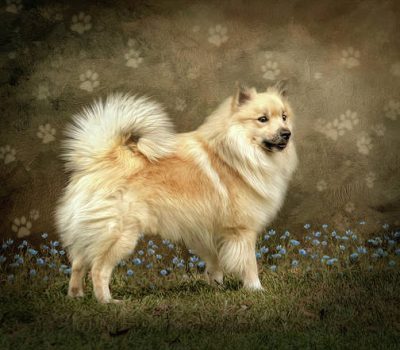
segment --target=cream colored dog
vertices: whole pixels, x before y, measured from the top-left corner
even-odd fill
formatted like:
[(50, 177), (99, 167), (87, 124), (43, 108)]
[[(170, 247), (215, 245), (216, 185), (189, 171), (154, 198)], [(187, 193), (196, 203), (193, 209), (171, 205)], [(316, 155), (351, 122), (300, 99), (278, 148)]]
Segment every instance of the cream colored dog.
[(159, 234), (162, 238), (184, 242), (187, 247), (193, 249), (206, 263), (206, 273), (210, 281), (223, 282), (223, 272), (234, 273), (240, 276), (245, 288), (256, 290), (262, 289), (258, 275), (255, 251), (256, 237), (274, 217), (282, 205), (289, 181), (297, 163), (295, 147), (290, 137), (293, 125), (293, 113), (280, 88), (273, 87), (260, 94), (254, 89), (239, 88), (235, 95), (226, 99), (196, 131), (179, 134), (174, 133), (170, 122), (160, 105), (145, 98), (120, 95), (109, 96), (104, 103), (100, 101), (76, 116), (73, 124), (68, 129), (64, 156), (71, 178), (56, 211), (56, 220), (63, 244), (73, 265), (68, 294), (73, 297), (83, 296), (83, 278), (90, 267), (95, 295), (100, 302), (113, 302), (109, 288), (110, 278), (115, 265), (133, 252), (140, 234)]

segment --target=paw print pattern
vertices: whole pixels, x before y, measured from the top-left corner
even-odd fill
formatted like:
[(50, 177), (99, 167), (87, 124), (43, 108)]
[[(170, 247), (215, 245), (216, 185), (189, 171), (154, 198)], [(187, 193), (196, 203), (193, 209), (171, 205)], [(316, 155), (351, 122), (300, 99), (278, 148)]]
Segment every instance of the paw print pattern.
[(20, 218), (15, 218), (11, 227), (12, 231), (16, 233), (18, 238), (21, 238), (30, 235), (32, 226), (32, 223), (23, 216)]
[(385, 116), (390, 119), (394, 121), (400, 116), (400, 101), (396, 100), (390, 100), (384, 107)]
[(43, 100), (47, 99), (50, 95), (50, 93), (49, 88), (47, 84), (40, 84), (38, 87), (36, 94), (36, 98), (39, 100)]
[(344, 136), (345, 132), (353, 129), (355, 125), (359, 124), (359, 119), (357, 113), (348, 109), (347, 111), (339, 116), (339, 118), (335, 118), (333, 121), (325, 123), (322, 119), (318, 119), (316, 125), (315, 129), (323, 134), (327, 137), (335, 141), (337, 140), (339, 136)]
[(261, 70), (264, 72), (263, 77), (264, 79), (269, 80), (275, 80), (280, 73), (280, 69), (278, 67), (278, 63), (273, 61), (267, 61), (263, 66), (262, 64)]
[(365, 178), (366, 184), (367, 187), (371, 189), (372, 188), (374, 187), (374, 183), (376, 179), (376, 176), (374, 172), (369, 172), (366, 176)]
[(33, 209), (30, 211), (29, 218), (35, 221), (39, 218), (39, 211), (35, 209)]
[(141, 58), (140, 55), (140, 50), (130, 49), (124, 56), (126, 60), (126, 66), (133, 68), (137, 68), (143, 60), (142, 56)]
[(342, 51), (341, 63), (347, 68), (350, 69), (354, 67), (359, 66), (359, 62), (360, 54), (359, 50), (355, 50), (352, 46), (347, 49)]
[(23, 7), (24, 6), (20, 3), (23, 1), (19, 0), (6, 0), (6, 11), (10, 13), (17, 14), (20, 12)]
[(44, 125), (40, 125), (37, 134), (38, 138), (42, 139), (42, 143), (46, 144), (51, 142), (55, 140), (55, 138), (56, 130), (48, 123)]
[(91, 15), (87, 15), (83, 12), (81, 12), (77, 15), (73, 15), (72, 18), (70, 29), (75, 32), (82, 34), (92, 28), (91, 19)]
[(16, 160), (16, 151), (15, 149), (10, 147), (10, 145), (7, 145), (3, 147), (0, 147), (0, 159), (2, 159), (4, 160), (4, 164), (8, 164)]
[(227, 28), (219, 24), (214, 27), (210, 27), (209, 30), (209, 34), (208, 41), (218, 47), (228, 40), (227, 32)]
[(346, 203), (344, 208), (346, 212), (351, 213), (355, 210), (355, 206), (353, 202), (350, 202)]
[(99, 77), (97, 73), (92, 71), (93, 70), (87, 70), (86, 72), (80, 75), (80, 79), (81, 83), (80, 85), (80, 89), (90, 92), (93, 92), (94, 88), (98, 87), (100, 83), (99, 84), (98, 77)]
[(373, 128), (373, 130), (377, 136), (382, 136), (380, 137), (384, 136), (384, 135), (386, 131), (386, 126), (385, 128), (384, 124), (381, 123), (376, 125)]
[(185, 100), (181, 98), (177, 98), (176, 101), (175, 109), (179, 111), (184, 111), (186, 108), (186, 104)]
[(364, 155), (368, 155), (373, 146), (372, 143), (371, 137), (366, 133), (364, 132), (358, 137), (357, 142), (357, 146), (359, 153), (363, 154)]

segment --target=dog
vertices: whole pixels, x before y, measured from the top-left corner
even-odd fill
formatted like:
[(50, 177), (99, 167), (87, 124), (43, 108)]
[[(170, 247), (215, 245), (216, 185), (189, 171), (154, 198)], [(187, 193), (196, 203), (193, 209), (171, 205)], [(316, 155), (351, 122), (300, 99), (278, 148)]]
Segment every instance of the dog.
[(83, 280), (90, 268), (95, 297), (102, 303), (115, 302), (108, 288), (114, 266), (132, 253), (141, 234), (149, 235), (158, 234), (164, 239), (182, 242), (206, 262), (206, 277), (211, 283), (223, 284), (223, 273), (234, 273), (242, 280), (244, 289), (263, 290), (259, 279), (255, 251), (257, 237), (273, 219), (282, 206), (287, 188), (298, 161), (292, 136), (294, 115), (283, 86), (272, 86), (262, 92), (238, 85), (234, 94), (222, 102), (196, 131), (176, 134), (162, 106), (148, 98), (121, 94), (110, 95), (103, 101), (99, 100), (76, 115), (66, 131), (62, 154), (70, 179), (56, 208), (55, 218), (61, 241), (73, 266), (67, 294), (72, 297), (83, 297)]

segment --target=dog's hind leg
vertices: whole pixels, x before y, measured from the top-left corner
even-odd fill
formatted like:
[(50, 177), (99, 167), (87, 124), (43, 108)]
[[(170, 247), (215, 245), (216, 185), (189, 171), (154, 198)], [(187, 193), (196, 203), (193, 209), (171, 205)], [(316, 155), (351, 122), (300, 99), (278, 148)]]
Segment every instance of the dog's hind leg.
[(68, 296), (73, 297), (83, 297), (84, 293), (84, 278), (88, 268), (84, 261), (85, 260), (80, 257), (78, 257), (73, 260), (72, 265), (72, 270), (70, 279), (69, 284), (68, 292)]
[(91, 271), (94, 293), (98, 301), (103, 303), (118, 302), (119, 300), (112, 299), (109, 287), (109, 285), (113, 269), (118, 262), (131, 254), (135, 247), (140, 233), (134, 233), (131, 231), (125, 231), (120, 234), (120, 236), (113, 241), (106, 252), (94, 260)]

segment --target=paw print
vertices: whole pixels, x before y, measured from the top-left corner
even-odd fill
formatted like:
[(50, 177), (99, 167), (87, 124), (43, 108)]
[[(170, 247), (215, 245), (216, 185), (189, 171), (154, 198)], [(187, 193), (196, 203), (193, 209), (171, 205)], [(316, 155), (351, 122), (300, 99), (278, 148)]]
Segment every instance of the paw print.
[(30, 235), (32, 226), (32, 223), (25, 218), (25, 216), (20, 217), (22, 218), (15, 218), (11, 227), (13, 232), (17, 233), (17, 237), (20, 238)]
[(96, 72), (92, 72), (91, 70), (87, 70), (86, 72), (80, 75), (80, 79), (82, 83), (80, 85), (80, 89), (90, 92), (92, 92), (95, 88), (99, 86), (98, 75)]
[(140, 50), (130, 49), (124, 56), (126, 60), (126, 66), (134, 68), (137, 68), (143, 60), (142, 56), (141, 58), (140, 55)]
[(346, 212), (350, 213), (354, 211), (355, 210), (355, 206), (353, 202), (350, 202), (346, 203), (346, 204), (344, 208)]
[(193, 67), (189, 68), (189, 69), (187, 73), (187, 77), (192, 80), (197, 79), (199, 77), (200, 73), (199, 68), (197, 67)]
[(386, 126), (385, 128), (384, 124), (380, 123), (380, 124), (375, 125), (375, 127), (373, 127), (373, 130), (377, 136), (384, 136), (384, 135), (386, 131)]
[(0, 147), (0, 159), (4, 159), (4, 164), (7, 164), (12, 162), (16, 160), (16, 151), (15, 149), (10, 147), (10, 145), (7, 145), (3, 147)]
[(384, 107), (385, 116), (390, 119), (394, 121), (395, 120), (397, 120), (397, 117), (400, 116), (400, 101), (394, 100), (390, 100)]
[(265, 65), (261, 65), (263, 66), (261, 68), (264, 73), (263, 76), (264, 79), (269, 80), (275, 80), (280, 73), (280, 69), (278, 67), (278, 63), (276, 62), (271, 61), (267, 61)]
[(186, 104), (185, 100), (181, 98), (177, 98), (176, 101), (175, 109), (179, 111), (184, 111), (186, 108)]
[(76, 33), (82, 34), (87, 31), (91, 29), (92, 26), (91, 21), (91, 15), (87, 15), (83, 12), (81, 12), (77, 15), (73, 15), (72, 18), (72, 22), (70, 27), (71, 31), (78, 32)]
[(374, 172), (369, 172), (366, 176), (365, 178), (366, 184), (368, 188), (372, 188), (374, 187), (374, 183), (376, 179), (376, 176)]
[(344, 134), (344, 130), (352, 130), (354, 125), (355, 126), (359, 123), (359, 119), (356, 112), (350, 111), (352, 110), (347, 110), (345, 113), (340, 115), (338, 122), (339, 134), (342, 135)]
[(42, 143), (46, 144), (51, 142), (55, 140), (55, 138), (56, 130), (53, 128), (51, 126), (48, 122), (47, 124), (39, 126), (39, 130), (37, 133), (38, 138), (42, 139)]
[(208, 41), (213, 44), (219, 47), (223, 43), (227, 41), (228, 39), (227, 32), (227, 28), (222, 26), (218, 24), (214, 27), (210, 27), (209, 30), (209, 34)]
[(391, 65), (391, 70), (390, 68), (391, 73), (395, 76), (400, 77), (400, 62), (395, 62), (395, 63)]
[(6, 10), (6, 11), (11, 13), (18, 14), (19, 12), (23, 7), (24, 6), (20, 3), (23, 1), (19, 0), (6, 0), (6, 5), (7, 3)]
[(30, 216), (29, 214), (30, 219), (34, 220), (35, 222), (39, 217), (39, 211), (35, 209), (32, 209), (30, 212)]
[(322, 192), (323, 191), (327, 189), (327, 184), (325, 180), (321, 180), (319, 181), (318, 181), (316, 186), (318, 191)]
[(360, 54), (359, 50), (355, 50), (353, 47), (349, 47), (347, 50), (343, 50), (342, 52), (341, 63), (350, 69), (354, 67), (359, 66), (359, 62)]
[(365, 132), (361, 134), (357, 140), (357, 145), (359, 153), (366, 155), (368, 155), (373, 146), (372, 143), (370, 136), (366, 133)]
[(39, 100), (43, 100), (47, 99), (50, 95), (50, 93), (49, 88), (47, 84), (40, 84), (36, 93), (36, 98)]

